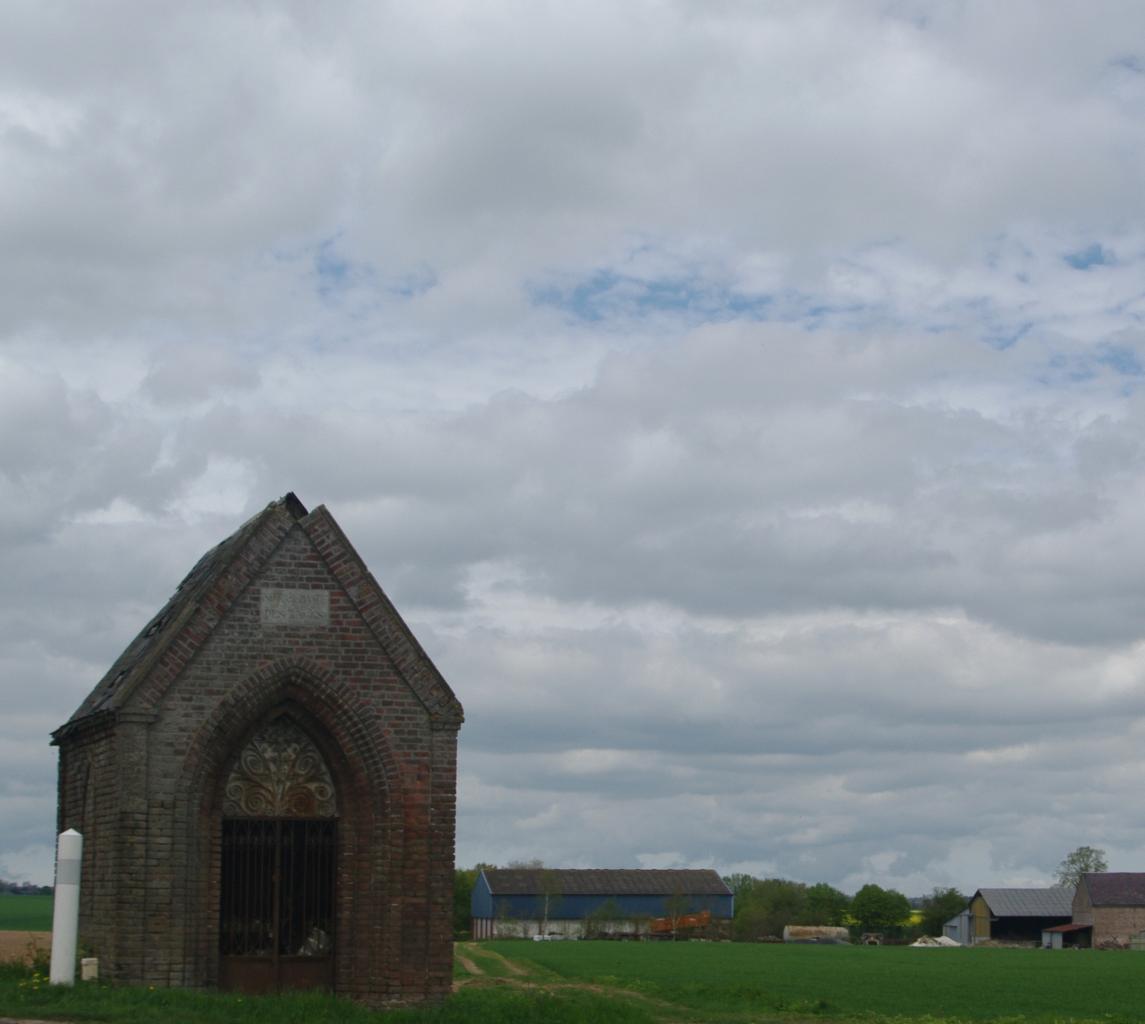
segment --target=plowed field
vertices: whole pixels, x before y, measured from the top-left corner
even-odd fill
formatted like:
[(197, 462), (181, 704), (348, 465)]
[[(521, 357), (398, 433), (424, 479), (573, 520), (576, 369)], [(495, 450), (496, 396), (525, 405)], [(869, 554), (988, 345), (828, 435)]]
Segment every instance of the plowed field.
[(33, 948), (38, 948), (46, 952), (50, 952), (51, 940), (51, 932), (7, 931), (0, 931), (0, 962), (4, 962), (16, 960), (27, 961)]

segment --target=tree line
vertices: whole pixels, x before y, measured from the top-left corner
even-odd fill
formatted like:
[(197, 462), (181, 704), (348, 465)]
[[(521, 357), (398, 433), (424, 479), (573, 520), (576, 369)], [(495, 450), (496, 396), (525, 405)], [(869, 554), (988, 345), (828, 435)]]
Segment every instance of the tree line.
[(822, 925), (847, 927), (855, 933), (879, 933), (890, 939), (907, 939), (919, 934), (940, 935), (944, 922), (966, 908), (969, 899), (955, 888), (937, 887), (920, 901), (921, 920), (913, 920), (911, 901), (900, 892), (873, 884), (865, 885), (853, 895), (848, 895), (826, 883), (809, 884), (780, 878), (759, 879), (745, 874), (734, 874), (724, 879), (735, 895), (735, 908), (732, 926), (733, 938), (742, 941), (756, 941), (781, 937), (786, 925)]
[(54, 887), (37, 885), (25, 882), (16, 882), (0, 879), (0, 892), (9, 893), (20, 895), (51, 895)]

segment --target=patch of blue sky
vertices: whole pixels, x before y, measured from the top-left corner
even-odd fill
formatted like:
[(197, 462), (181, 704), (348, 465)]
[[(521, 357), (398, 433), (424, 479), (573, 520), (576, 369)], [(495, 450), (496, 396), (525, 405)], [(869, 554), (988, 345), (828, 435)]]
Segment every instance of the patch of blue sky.
[(1106, 249), (1099, 242), (1095, 242), (1086, 247), (1067, 254), (1063, 256), (1064, 261), (1075, 269), (1084, 271), (1096, 266), (1112, 266), (1116, 261), (1112, 252)]
[(527, 292), (533, 304), (557, 308), (582, 325), (623, 325), (636, 321), (673, 319), (686, 328), (697, 324), (738, 320), (783, 323), (809, 330), (867, 331), (880, 329), (921, 330), (930, 333), (959, 332), (976, 335), (997, 349), (1005, 349), (1017, 343), (1037, 325), (1033, 319), (1008, 317), (986, 296), (942, 304), (927, 310), (904, 310), (885, 300), (867, 301), (784, 287), (765, 294), (746, 293), (697, 275), (645, 278), (601, 268), (583, 279), (530, 285)]
[(1119, 394), (1130, 395), (1136, 388), (1136, 379), (1145, 376), (1145, 368), (1137, 352), (1127, 346), (1110, 343), (1102, 343), (1087, 351), (1056, 352), (1046, 360), (1043, 371), (1037, 374), (1035, 379), (1044, 386), (1055, 388), (1092, 382), (1110, 370), (1120, 379)]
[(772, 295), (747, 293), (694, 276), (641, 278), (602, 268), (583, 280), (567, 285), (556, 284), (528, 285), (527, 290), (531, 303), (559, 308), (580, 322), (595, 323), (618, 319), (642, 319), (670, 314), (690, 323), (698, 323), (742, 319), (767, 320), (773, 300)]
[(339, 254), (336, 246), (341, 236), (335, 235), (318, 244), (314, 252), (313, 267), (317, 282), (318, 293), (324, 299), (328, 300), (356, 284), (362, 275), (362, 268), (354, 265), (351, 261)]
[(987, 326), (983, 333), (984, 340), (994, 348), (1000, 350), (1005, 350), (1015, 345), (1033, 329), (1034, 325), (1033, 321), (1027, 321), (1017, 324)]
[[(871, 288), (869, 295), (857, 295), (847, 286), (800, 289), (780, 281), (756, 291), (743, 288), (717, 264), (711, 273), (691, 265), (641, 274), (625, 266), (603, 266), (583, 275), (552, 273), (525, 285), (528, 298), (534, 305), (551, 307), (584, 326), (623, 330), (651, 320), (683, 330), (700, 324), (735, 321), (783, 323), (809, 330), (869, 331), (891, 329), (973, 337), (998, 350), (1009, 349), (1040, 330), (1070, 329), (1079, 316), (1067, 305), (1045, 300), (1027, 285), (1019, 291), (985, 282), (977, 295), (938, 288), (921, 294), (888, 286)], [(1003, 236), (993, 240), (984, 254), (995, 281), (1040, 281), (1045, 275), (1060, 275), (1062, 259), (1080, 270), (1102, 266), (1124, 266), (1127, 256), (1100, 242), (1069, 247), (1051, 242), (1036, 253), (1019, 239)], [(1121, 320), (1124, 327), (1141, 318), (1136, 309), (1140, 297), (1137, 293), (1105, 309), (1106, 319)], [(1133, 353), (1105, 353), (1106, 370), (1131, 370)], [(857, 263), (857, 272), (893, 282), (893, 274), (876, 261), (873, 265)], [(1123, 274), (1108, 279), (1114, 293), (1122, 287)], [(1111, 324), (1102, 324), (1097, 337), (1112, 337)], [(1081, 310), (1091, 320), (1097, 310)], [(1136, 373), (1122, 373), (1131, 381)]]
[(861, 330), (890, 323), (891, 319), (890, 312), (884, 304), (869, 304), (853, 302), (832, 303), (809, 295), (796, 294), (788, 296), (789, 301), (775, 318), (781, 322), (795, 324), (811, 331), (817, 331), (830, 328), (849, 330)]
[(1107, 343), (1097, 346), (1095, 361), (1099, 364), (1106, 366), (1124, 376), (1139, 377), (1145, 374), (1145, 366), (1143, 366), (1138, 353), (1128, 346)]
[(427, 265), (398, 276), (391, 281), (388, 289), (390, 293), (406, 298), (411, 298), (419, 296), (429, 291), (437, 285), (439, 280), (437, 274)]
[(1063, 383), (1083, 383), (1093, 380), (1098, 374), (1098, 365), (1096, 360), (1086, 354), (1053, 354), (1047, 361), (1045, 374), (1041, 378), (1042, 382), (1051, 385), (1059, 385)]
[(386, 298), (410, 299), (426, 293), (438, 284), (438, 277), (431, 267), (422, 265), (401, 273), (383, 278), (371, 264), (350, 259), (339, 250), (340, 232), (317, 244), (312, 251), (312, 271), (319, 297), (328, 305), (339, 304), (349, 297), (359, 304), (376, 307)]

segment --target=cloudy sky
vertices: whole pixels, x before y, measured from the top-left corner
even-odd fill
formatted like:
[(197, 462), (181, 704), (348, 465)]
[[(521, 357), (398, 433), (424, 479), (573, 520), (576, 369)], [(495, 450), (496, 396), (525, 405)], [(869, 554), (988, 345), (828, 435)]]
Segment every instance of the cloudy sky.
[(1145, 188), (1145, 7), (1135, 2), (761, 2), (678, 0), (543, 2), (76, 4), (10, 0), (0, 23), (0, 877), (50, 881), (56, 757), (47, 740), (204, 551), (284, 491), (332, 510), (463, 701), (458, 862), (536, 857), (561, 866), (705, 866), (856, 887), (872, 881), (917, 895), (936, 885), (1046, 884), (1062, 855), (1082, 843), (1106, 848), (1112, 869), (1145, 870)]

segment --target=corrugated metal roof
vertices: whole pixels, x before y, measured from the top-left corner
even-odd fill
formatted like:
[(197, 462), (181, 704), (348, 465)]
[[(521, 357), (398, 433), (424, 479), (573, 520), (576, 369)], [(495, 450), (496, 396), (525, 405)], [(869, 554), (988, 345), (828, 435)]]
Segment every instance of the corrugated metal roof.
[(1095, 906), (1145, 906), (1145, 873), (1113, 872), (1104, 873), (1087, 873), (1084, 878), (1091, 904)]
[(547, 890), (572, 895), (731, 895), (731, 891), (714, 869), (555, 869), (487, 869), (483, 872), (492, 893), (500, 896), (537, 894)]
[(1053, 887), (1043, 889), (1021, 888), (995, 888), (979, 889), (977, 894), (984, 898), (993, 915), (999, 917), (1072, 917), (1073, 890), (1069, 888)]

